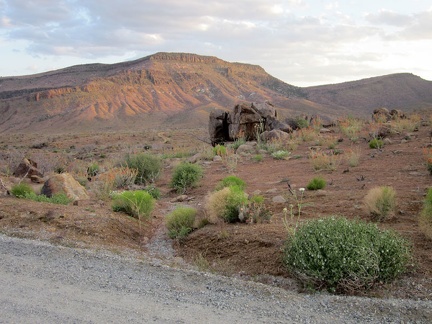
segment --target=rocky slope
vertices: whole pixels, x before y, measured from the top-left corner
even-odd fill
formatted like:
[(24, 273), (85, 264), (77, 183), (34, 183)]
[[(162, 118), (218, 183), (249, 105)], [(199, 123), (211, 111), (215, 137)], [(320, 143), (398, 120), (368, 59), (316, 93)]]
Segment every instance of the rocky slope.
[(260, 102), (269, 100), (287, 114), (318, 114), (334, 116), (346, 114), (367, 115), (375, 108), (385, 106), (389, 108), (428, 108), (432, 106), (432, 83), (410, 74), (401, 74), (321, 87), (302, 88), (287, 84), (269, 75), (260, 66), (227, 62), (214, 57), (182, 53), (158, 53), (138, 60), (113, 64), (98, 64), (80, 65), (34, 75), (0, 78), (0, 132), (30, 132), (43, 130), (47, 132), (130, 129), (139, 129), (145, 127), (188, 127), (206, 124), (209, 111), (214, 108), (230, 109), (239, 102)]

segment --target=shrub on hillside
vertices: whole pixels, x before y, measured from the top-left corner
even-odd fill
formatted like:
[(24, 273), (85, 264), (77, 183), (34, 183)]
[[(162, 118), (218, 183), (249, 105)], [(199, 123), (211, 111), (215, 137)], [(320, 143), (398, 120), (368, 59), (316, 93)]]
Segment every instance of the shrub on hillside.
[(34, 192), (31, 186), (25, 183), (20, 183), (13, 186), (12, 186), (11, 190), (11, 194), (18, 198), (24, 198), (28, 195), (34, 193)]
[(310, 221), (297, 229), (293, 236), (288, 239), (283, 251), (283, 261), (288, 270), (298, 278), (305, 285), (340, 293), (352, 293), (358, 290), (371, 288), (375, 283), (391, 281), (401, 274), (406, 271), (411, 256), (409, 243), (395, 232), (379, 230), (376, 225), (358, 221), (354, 221), (343, 218), (327, 218)]
[(391, 187), (387, 186), (381, 186), (370, 189), (364, 199), (364, 202), (366, 209), (370, 214), (374, 220), (381, 221), (386, 220), (390, 215), (394, 213), (396, 206), (396, 194), (395, 190)]
[(132, 216), (141, 220), (141, 218), (147, 219), (149, 218), (154, 207), (155, 200), (147, 191), (143, 190), (138, 190), (134, 191), (125, 191), (121, 193), (114, 196), (112, 207), (114, 211), (120, 211)]
[(133, 155), (127, 155), (124, 165), (131, 169), (136, 169), (137, 173), (135, 180), (135, 184), (146, 184), (149, 182), (154, 182), (159, 176), (161, 171), (162, 165), (161, 160), (159, 157), (149, 154), (143, 153)]
[(216, 187), (216, 190), (218, 190), (222, 189), (226, 187), (233, 186), (237, 186), (242, 189), (245, 189), (246, 185), (246, 184), (243, 180), (236, 176), (232, 175), (231, 175), (224, 178), (220, 181)]
[(168, 234), (170, 238), (182, 238), (188, 235), (193, 229), (195, 218), (197, 211), (195, 208), (189, 207), (178, 207), (173, 211), (167, 215), (165, 222), (166, 226), (168, 230)]
[(423, 208), (419, 216), (419, 226), (421, 230), (425, 235), (427, 237), (432, 240), (432, 188), (429, 188), (425, 199)]
[(207, 198), (206, 205), (206, 209), (209, 216), (209, 221), (216, 222), (219, 218), (224, 220), (226, 222), (231, 223), (239, 221), (239, 216), (242, 208), (246, 206), (248, 202), (247, 196), (241, 188), (237, 186), (231, 186), (215, 192), (211, 194)]
[(174, 170), (172, 177), (171, 183), (171, 187), (177, 190), (178, 193), (185, 193), (188, 189), (193, 187), (197, 185), (203, 174), (203, 170), (201, 166), (187, 162), (183, 162), (177, 166)]
[(378, 149), (382, 148), (384, 144), (383, 140), (376, 138), (372, 139), (369, 143), (369, 148), (374, 149)]
[(326, 182), (324, 178), (320, 177), (315, 177), (308, 183), (307, 188), (309, 190), (317, 190), (325, 188), (326, 184)]

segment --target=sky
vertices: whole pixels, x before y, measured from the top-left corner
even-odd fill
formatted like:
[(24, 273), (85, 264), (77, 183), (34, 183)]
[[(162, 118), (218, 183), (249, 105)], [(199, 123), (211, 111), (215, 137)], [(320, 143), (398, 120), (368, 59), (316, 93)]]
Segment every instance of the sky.
[(297, 86), (308, 86), (343, 82), (394, 73), (409, 72), (432, 81), (432, 2), (428, 0), (287, 0), (283, 1), (263, 0), (117, 0), (0, 0), (0, 76), (13, 76), (33, 74), (80, 64), (95, 63), (114, 63), (136, 59), (159, 52), (182, 52), (213, 56), (229, 62), (237, 62), (261, 65), (270, 75)]

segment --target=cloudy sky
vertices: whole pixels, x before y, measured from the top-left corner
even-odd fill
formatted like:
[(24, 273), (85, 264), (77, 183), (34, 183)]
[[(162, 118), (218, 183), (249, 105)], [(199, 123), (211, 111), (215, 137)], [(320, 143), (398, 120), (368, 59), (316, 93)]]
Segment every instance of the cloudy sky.
[(216, 56), (226, 61), (258, 64), (274, 76), (288, 83), (300, 86), (334, 83), (399, 72), (410, 72), (432, 81), (432, 2), (428, 0), (289, 0), (282, 1), (262, 0), (34, 0), (0, 0), (0, 76), (31, 74), (78, 64), (93, 63), (112, 63), (139, 58), (158, 52), (185, 52)]

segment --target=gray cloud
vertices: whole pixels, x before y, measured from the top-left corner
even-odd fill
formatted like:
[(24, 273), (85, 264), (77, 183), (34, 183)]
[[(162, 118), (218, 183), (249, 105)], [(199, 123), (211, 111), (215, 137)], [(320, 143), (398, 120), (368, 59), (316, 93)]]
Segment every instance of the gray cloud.
[[(352, 16), (333, 10), (317, 11), (309, 1), (296, 0), (284, 1), (244, 0), (232, 1), (170, 0), (120, 1), (108, 0), (103, 2), (95, 0), (0, 0), (0, 39), (25, 41), (28, 45), (26, 51), (34, 56), (65, 56), (90, 59), (98, 61), (107, 57), (124, 57), (126, 53), (134, 58), (161, 51), (190, 52), (207, 55), (213, 55), (228, 60), (259, 64), (286, 81), (294, 81), (306, 77), (317, 82), (321, 79), (345, 75), (349, 73), (363, 75), (372, 70), (371, 62), (378, 62), (385, 57), (372, 49), (366, 53), (357, 55), (341, 54), (338, 49), (375, 37), (384, 41), (426, 39), (432, 38), (432, 11), (406, 15), (384, 10), (366, 15), (362, 24)], [(303, 14), (299, 14), (297, 9), (301, 9)]]

